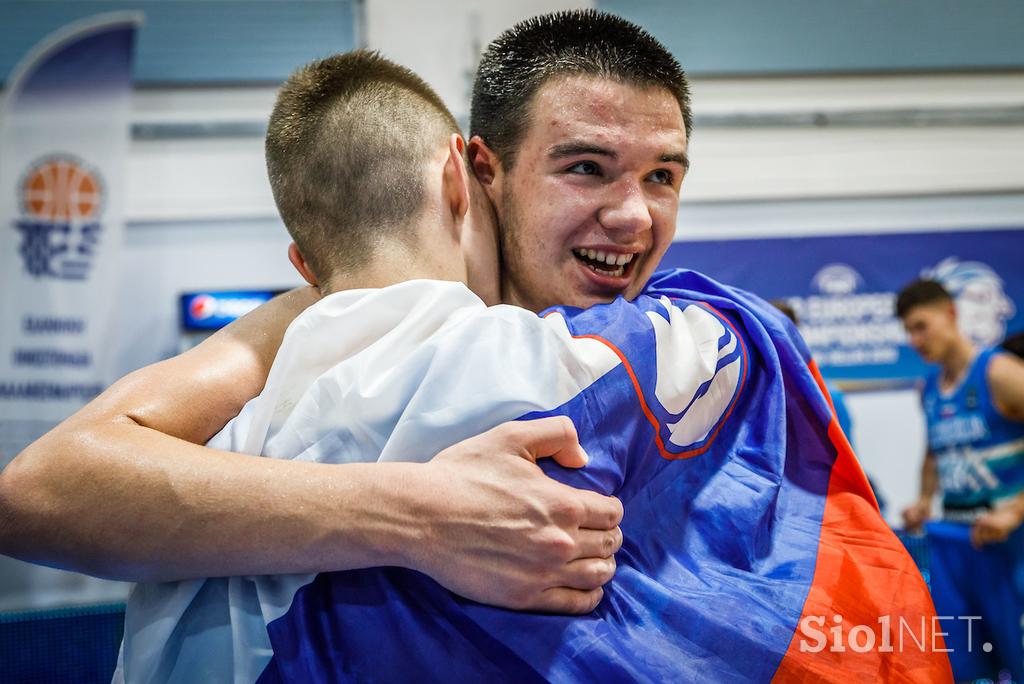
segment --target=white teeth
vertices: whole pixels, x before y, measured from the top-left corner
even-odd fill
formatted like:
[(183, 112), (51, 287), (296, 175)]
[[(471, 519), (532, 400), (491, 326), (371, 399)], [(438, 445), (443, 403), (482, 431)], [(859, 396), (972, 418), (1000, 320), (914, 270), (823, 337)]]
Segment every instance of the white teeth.
[(619, 254), (590, 249), (577, 249), (573, 251), (578, 255), (585, 258), (607, 264), (611, 266), (621, 267), (631, 262), (635, 255), (634, 253), (624, 254)]
[(624, 275), (624, 267), (617, 267), (609, 270), (603, 269), (598, 268), (592, 265), (588, 264), (587, 266), (592, 270), (598, 273), (603, 275), (607, 275), (615, 277), (620, 277)]

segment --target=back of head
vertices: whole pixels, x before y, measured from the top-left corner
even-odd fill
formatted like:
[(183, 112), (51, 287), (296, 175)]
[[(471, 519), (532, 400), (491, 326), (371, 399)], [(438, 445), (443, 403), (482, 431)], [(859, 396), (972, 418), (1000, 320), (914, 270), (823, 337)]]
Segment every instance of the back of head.
[(436, 93), (414, 73), (369, 51), (355, 51), (312, 62), (293, 73), (281, 88), (269, 122), (265, 145), (268, 172), (275, 201), (284, 223), (314, 274), (322, 281), (337, 273), (364, 267), (382, 245), (393, 240), (411, 240), (410, 222), (423, 211), (427, 195), (426, 164), (452, 133), (459, 133), (458, 125)]
[(904, 319), (911, 310), (919, 306), (950, 302), (954, 300), (942, 284), (937, 281), (929, 279), (917, 279), (906, 286), (898, 293), (895, 307), (897, 317)]
[(529, 124), (529, 108), (537, 91), (550, 79), (561, 76), (590, 75), (640, 87), (659, 87), (667, 90), (678, 100), (688, 137), (691, 131), (692, 121), (688, 84), (681, 66), (660, 42), (640, 27), (617, 16), (593, 10), (573, 10), (538, 16), (517, 24), (492, 42), (481, 58), (473, 91), (471, 110), (471, 135), (481, 137), (508, 168), (514, 164), (515, 152)]

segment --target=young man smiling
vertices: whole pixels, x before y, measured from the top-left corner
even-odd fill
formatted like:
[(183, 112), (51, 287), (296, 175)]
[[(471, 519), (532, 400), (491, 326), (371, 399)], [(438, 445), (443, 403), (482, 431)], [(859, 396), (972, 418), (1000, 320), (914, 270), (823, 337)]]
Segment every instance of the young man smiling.
[[(687, 83), (676, 61), (653, 39), (625, 21), (605, 15), (576, 22), (554, 21), (550, 15), (523, 22), (496, 39), (482, 56), (473, 93), (469, 154), (475, 171), (493, 203), (501, 227), (503, 300), (537, 311), (559, 304), (586, 306), (624, 296), (631, 300), (641, 292), (674, 237), (680, 185), (688, 167), (687, 144), (692, 121)], [(604, 47), (608, 52), (588, 51), (587, 42)]]

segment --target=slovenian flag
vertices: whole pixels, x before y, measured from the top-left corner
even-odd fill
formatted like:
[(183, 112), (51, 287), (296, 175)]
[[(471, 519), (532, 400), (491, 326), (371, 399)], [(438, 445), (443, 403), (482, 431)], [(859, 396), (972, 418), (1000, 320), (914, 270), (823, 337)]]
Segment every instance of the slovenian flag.
[(794, 327), (761, 300), (688, 271), (658, 273), (640, 299), (587, 309), (556, 308), (545, 313), (545, 320), (561, 319), (572, 338), (603, 345), (620, 363), (553, 410), (533, 411), (520, 417), (571, 416), (592, 462), (577, 472), (546, 463), (545, 471), (563, 483), (621, 497), (625, 511), (618, 571), (596, 611), (583, 617), (519, 613), (476, 604), (454, 595), (417, 572), (392, 568), (321, 574), (297, 590), (285, 612), (267, 625), (273, 655), (260, 681), (757, 681), (951, 681), (949, 666), (927, 588), (907, 552), (882, 519), (866, 479), (836, 419), (819, 372)]

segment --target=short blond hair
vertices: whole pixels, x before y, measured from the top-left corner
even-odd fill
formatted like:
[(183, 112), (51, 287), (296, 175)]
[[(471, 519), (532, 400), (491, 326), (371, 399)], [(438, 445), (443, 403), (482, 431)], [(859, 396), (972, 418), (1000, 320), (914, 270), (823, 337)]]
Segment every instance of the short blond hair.
[(274, 198), (283, 221), (314, 274), (320, 279), (364, 265), (385, 239), (409, 237), (401, 230), (422, 210), (426, 196), (424, 165), (451, 133), (460, 133), (456, 121), (437, 94), (417, 74), (370, 51), (361, 50), (317, 60), (295, 71), (281, 87), (268, 126), (265, 145), (267, 167)]

